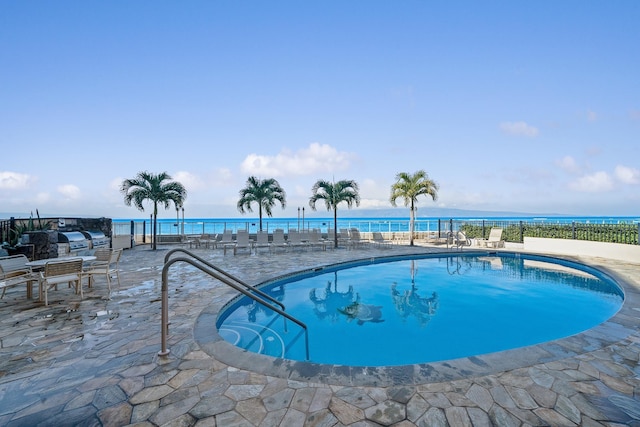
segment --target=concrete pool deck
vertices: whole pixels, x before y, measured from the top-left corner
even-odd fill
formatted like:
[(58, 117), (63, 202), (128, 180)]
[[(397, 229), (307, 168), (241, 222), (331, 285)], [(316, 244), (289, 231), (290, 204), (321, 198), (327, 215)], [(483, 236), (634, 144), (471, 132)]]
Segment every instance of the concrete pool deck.
[[(160, 349), (160, 285), (164, 257), (172, 246), (162, 246), (156, 251), (142, 245), (124, 252), (121, 263), (122, 289), (114, 288), (111, 300), (106, 300), (106, 285), (100, 281), (86, 292), (83, 302), (68, 289), (50, 292), (50, 306), (26, 299), (24, 288), (11, 288), (0, 302), (0, 426), (118, 426), (129, 425), (152, 426), (375, 426), (382, 425), (417, 426), (605, 426), (640, 425), (640, 296), (640, 265), (603, 258), (580, 258), (586, 263), (606, 270), (622, 282), (626, 294), (625, 305), (613, 319), (583, 334), (524, 349), (407, 368), (367, 371), (321, 366), (313, 370), (245, 352), (207, 337), (208, 322), (236, 292), (183, 263), (175, 263), (169, 271), (169, 355), (165, 359), (156, 355)], [(387, 249), (371, 248), (297, 252), (224, 255), (222, 250), (197, 249), (193, 252), (251, 284), (294, 271), (351, 259), (439, 251), (443, 248), (394, 245)]]

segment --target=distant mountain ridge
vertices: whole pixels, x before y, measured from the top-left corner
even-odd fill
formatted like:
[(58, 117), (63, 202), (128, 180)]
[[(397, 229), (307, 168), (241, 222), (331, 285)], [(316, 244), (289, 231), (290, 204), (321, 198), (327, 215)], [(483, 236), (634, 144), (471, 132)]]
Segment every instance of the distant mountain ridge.
[[(518, 212), (473, 210), (446, 208), (437, 208), (418, 208), (417, 218), (427, 217), (450, 218), (465, 218), (488, 217), (544, 217), (548, 216), (559, 217), (571, 217), (576, 215), (548, 213), (534, 213)], [(360, 217), (409, 217), (409, 208), (399, 208), (379, 209), (338, 209), (339, 217), (345, 218)]]

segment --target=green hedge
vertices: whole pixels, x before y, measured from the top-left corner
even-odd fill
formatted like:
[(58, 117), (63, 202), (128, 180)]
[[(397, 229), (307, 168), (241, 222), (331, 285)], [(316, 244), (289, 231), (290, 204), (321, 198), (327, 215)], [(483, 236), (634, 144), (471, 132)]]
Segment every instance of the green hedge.
[(589, 224), (585, 223), (565, 224), (541, 224), (521, 223), (499, 224), (487, 224), (467, 223), (463, 223), (458, 227), (470, 238), (487, 238), (492, 227), (503, 227), (503, 239), (508, 242), (522, 243), (524, 237), (554, 238), (632, 244), (638, 244), (638, 224)]

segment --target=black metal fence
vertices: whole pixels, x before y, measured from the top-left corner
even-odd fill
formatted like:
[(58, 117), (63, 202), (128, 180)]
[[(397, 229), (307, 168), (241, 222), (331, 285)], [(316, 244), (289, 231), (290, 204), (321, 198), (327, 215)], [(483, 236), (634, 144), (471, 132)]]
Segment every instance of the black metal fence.
[(0, 220), (0, 245), (4, 242), (10, 242), (11, 240), (11, 232), (15, 227), (15, 222), (12, 218), (11, 220)]
[(449, 220), (446, 230), (462, 230), (470, 238), (487, 238), (492, 227), (503, 228), (503, 239), (507, 242), (524, 243), (524, 237), (554, 238), (628, 244), (639, 244), (640, 223), (599, 224), (574, 222), (565, 224), (535, 223), (520, 221), (467, 221)]

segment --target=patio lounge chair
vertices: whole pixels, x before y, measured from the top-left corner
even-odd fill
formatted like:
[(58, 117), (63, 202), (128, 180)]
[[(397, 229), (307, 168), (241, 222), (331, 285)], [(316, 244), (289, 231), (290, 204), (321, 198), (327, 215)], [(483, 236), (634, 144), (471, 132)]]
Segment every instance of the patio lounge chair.
[(345, 228), (339, 230), (338, 237), (338, 244), (341, 245), (343, 244), (348, 245), (350, 239), (349, 230)]
[[(249, 235), (248, 231), (244, 230), (237, 230), (237, 236), (235, 244), (233, 250), (234, 255), (236, 255), (238, 250), (248, 250), (249, 253), (251, 253), (252, 247), (251, 243), (249, 239)], [(226, 253), (226, 248), (225, 251)]]
[(392, 242), (384, 239), (384, 237), (381, 232), (373, 232), (372, 235), (372, 241), (377, 247), (382, 248), (386, 247), (389, 248)]
[(289, 230), (287, 241), (287, 246), (293, 248), (303, 248), (307, 247), (307, 243), (306, 242), (302, 240), (302, 234), (296, 230)]
[(495, 248), (504, 247), (504, 241), (502, 240), (503, 228), (491, 228), (490, 233), (487, 239), (485, 241), (484, 239), (479, 241), (483, 246)]
[(335, 230), (330, 228), (329, 227), (327, 234), (327, 239), (326, 239), (328, 247), (333, 248), (334, 248), (335, 234), (336, 236)]
[(258, 231), (256, 235), (256, 241), (254, 245), (254, 246), (256, 253), (257, 253), (260, 248), (267, 248), (267, 250), (270, 246), (268, 233), (264, 231)]
[(221, 239), (218, 243), (217, 241), (216, 247), (220, 247), (220, 245), (223, 249), (225, 254), (228, 247), (232, 247), (236, 244), (233, 240), (232, 231), (230, 230), (225, 229), (223, 232)]
[(450, 232), (447, 242), (447, 247), (451, 249), (455, 248), (459, 250), (466, 246), (471, 246), (471, 241), (461, 230), (456, 232)]
[(286, 249), (288, 245), (286, 241), (285, 242), (284, 231), (283, 229), (275, 229), (273, 233), (272, 240), (272, 242), (269, 248), (275, 251), (278, 247), (279, 248), (286, 250)]
[(363, 245), (363, 244), (366, 243), (363, 239), (362, 241), (359, 230), (356, 228), (352, 228), (349, 232), (348, 248), (356, 248)]
[(201, 246), (200, 236), (187, 236), (184, 243), (188, 244), (190, 249), (193, 248), (200, 248)]
[(309, 241), (308, 243), (310, 248), (318, 247), (322, 249), (322, 250), (326, 250), (327, 245), (327, 241), (323, 240), (318, 229), (313, 229), (308, 233)]
[(202, 234), (199, 238), (199, 240), (200, 244), (205, 246), (206, 249), (210, 248), (215, 249), (218, 242), (217, 241), (217, 235), (207, 234)]

